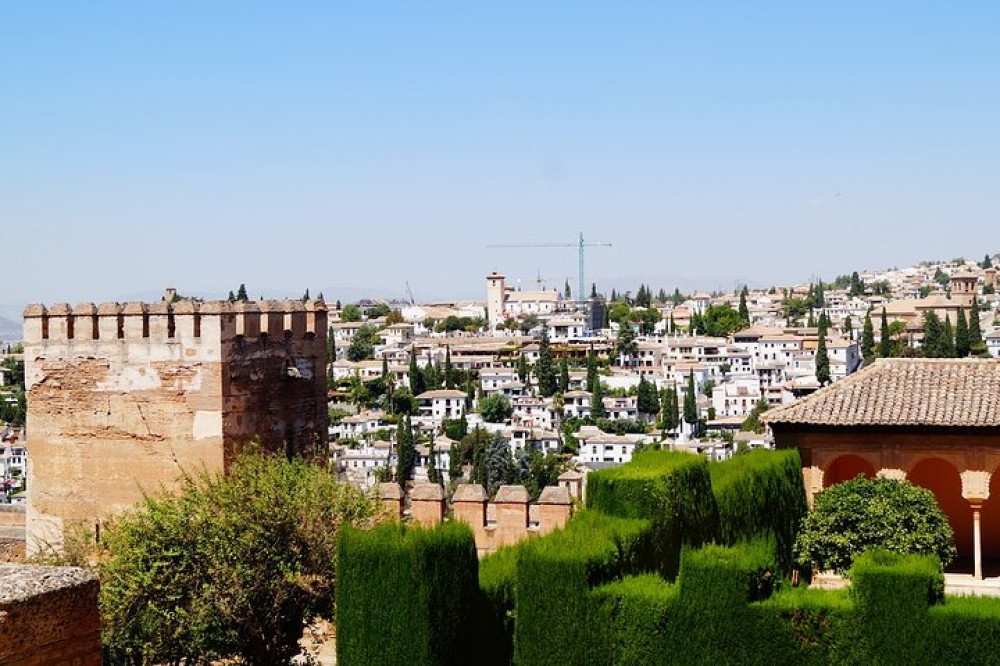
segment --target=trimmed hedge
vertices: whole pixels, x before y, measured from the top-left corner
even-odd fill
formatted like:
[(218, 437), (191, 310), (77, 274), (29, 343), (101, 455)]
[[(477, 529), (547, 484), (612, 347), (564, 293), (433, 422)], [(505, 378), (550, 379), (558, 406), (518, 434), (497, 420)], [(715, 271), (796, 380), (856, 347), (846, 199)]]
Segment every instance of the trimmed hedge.
[(780, 570), (787, 572), (793, 567), (793, 548), (800, 524), (807, 511), (807, 506), (801, 468), (801, 461), (797, 449), (776, 451), (757, 450), (709, 466), (712, 486), (718, 508), (719, 520), (719, 541), (727, 545), (771, 535), (776, 541)]
[(609, 663), (611, 648), (598, 607), (589, 596), (590, 588), (641, 570), (647, 560), (651, 533), (649, 521), (612, 517), (588, 509), (575, 516), (566, 527), (543, 538), (525, 543), (518, 549), (516, 594), (517, 608), (514, 642), (514, 662), (520, 666), (550, 666), (554, 664), (601, 665)]
[(672, 663), (667, 657), (676, 651), (671, 644), (671, 635), (665, 630), (676, 614), (679, 603), (679, 586), (668, 583), (658, 575), (646, 574), (627, 577), (622, 580), (596, 588), (591, 593), (591, 597), (600, 609), (600, 616), (610, 644), (612, 654), (609, 663), (618, 666), (644, 666), (657, 663)]
[(518, 553), (522, 544), (497, 550), (480, 561), (479, 582), (481, 590), (478, 625), (482, 631), (479, 640), (481, 647), (479, 664), (486, 666), (506, 666), (512, 663), (513, 651), (516, 575)]
[(338, 548), (337, 605), (336, 614), (338, 663), (392, 666), (403, 663), (424, 666), (460, 665), (475, 662), (477, 628), (478, 558), (472, 533), (464, 523), (445, 523), (432, 530), (390, 523), (367, 532), (348, 528), (343, 530)]
[(673, 580), (677, 575), (682, 544), (697, 546), (715, 539), (718, 526), (718, 511), (712, 489), (708, 463), (704, 458), (684, 453), (663, 451), (646, 451), (635, 455), (629, 464), (590, 473), (587, 478), (587, 507), (615, 516), (652, 520), (655, 566), (666, 579)]

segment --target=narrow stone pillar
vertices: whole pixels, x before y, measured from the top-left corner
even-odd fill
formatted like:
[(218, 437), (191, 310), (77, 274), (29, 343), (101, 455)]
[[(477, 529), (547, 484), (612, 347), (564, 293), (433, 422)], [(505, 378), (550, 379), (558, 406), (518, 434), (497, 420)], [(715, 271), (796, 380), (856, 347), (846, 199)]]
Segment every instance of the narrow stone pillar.
[(452, 499), (453, 519), (467, 523), (472, 529), (478, 550), (481, 554), (491, 550), (491, 535), (486, 530), (486, 518), (488, 497), (482, 485), (478, 484), (458, 484)]
[(572, 510), (572, 500), (569, 489), (564, 486), (548, 486), (543, 489), (538, 499), (539, 521), (538, 529), (540, 535), (544, 535), (556, 529), (563, 527), (569, 520)]
[(879, 470), (875, 475), (879, 478), (884, 478), (896, 480), (906, 480), (906, 471), (899, 469), (884, 468)]
[(495, 499), (497, 540), (496, 547), (517, 543), (526, 537), (529, 520), (529, 494), (524, 486), (510, 485), (500, 486)]
[(808, 507), (810, 510), (813, 508), (815, 495), (823, 489), (823, 481), (824, 471), (817, 466), (803, 467), (803, 479)]
[(418, 524), (425, 527), (433, 527), (443, 522), (445, 511), (445, 495), (441, 486), (433, 483), (421, 483), (415, 484), (410, 493), (411, 507), (411, 518)]
[(962, 489), (962, 496), (969, 502), (973, 515), (974, 557), (974, 574), (977, 579), (982, 579), (981, 513), (982, 505), (989, 497), (989, 492), (991, 473), (983, 471), (967, 470), (961, 473)]
[(391, 482), (386, 482), (377, 484), (377, 494), (391, 515), (398, 519), (402, 517), (403, 513), (403, 494), (398, 484)]

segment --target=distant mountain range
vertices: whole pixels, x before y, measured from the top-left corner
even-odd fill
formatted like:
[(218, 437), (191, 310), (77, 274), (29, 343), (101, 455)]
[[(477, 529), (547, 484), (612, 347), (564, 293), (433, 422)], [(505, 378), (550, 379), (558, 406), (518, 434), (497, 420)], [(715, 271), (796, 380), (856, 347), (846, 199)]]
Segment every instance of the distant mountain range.
[(20, 320), (15, 320), (4, 316), (0, 316), (0, 341), (9, 342), (19, 341), (22, 336), (22, 326)]

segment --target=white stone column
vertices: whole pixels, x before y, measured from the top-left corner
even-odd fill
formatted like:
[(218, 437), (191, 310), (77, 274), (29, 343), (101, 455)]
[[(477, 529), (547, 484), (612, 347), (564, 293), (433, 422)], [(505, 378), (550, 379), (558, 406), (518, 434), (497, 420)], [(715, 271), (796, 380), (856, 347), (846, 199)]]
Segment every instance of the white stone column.
[(961, 473), (962, 489), (962, 495), (970, 504), (973, 515), (974, 561), (974, 574), (977, 579), (982, 579), (981, 514), (982, 505), (989, 497), (989, 492), (991, 473), (982, 471), (966, 470)]

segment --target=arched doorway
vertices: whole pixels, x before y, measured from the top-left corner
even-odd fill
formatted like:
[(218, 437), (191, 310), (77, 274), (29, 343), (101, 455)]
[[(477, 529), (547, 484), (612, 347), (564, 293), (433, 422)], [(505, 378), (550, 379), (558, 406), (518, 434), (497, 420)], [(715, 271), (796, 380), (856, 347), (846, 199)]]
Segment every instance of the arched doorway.
[(985, 576), (992, 577), (1000, 575), (1000, 467), (992, 472), (989, 491), (989, 498), (983, 503), (981, 511), (981, 538)]
[(823, 487), (827, 488), (838, 483), (855, 478), (860, 474), (868, 478), (873, 478), (877, 475), (874, 466), (862, 457), (855, 455), (844, 455), (836, 458), (826, 469), (823, 476)]
[(953, 530), (958, 557), (949, 569), (964, 572), (971, 572), (973, 559), (973, 522), (972, 511), (968, 502), (963, 498), (961, 478), (955, 466), (949, 462), (940, 458), (929, 458), (919, 462), (907, 473), (907, 480), (913, 484), (929, 490), (933, 493), (942, 512), (947, 516)]

